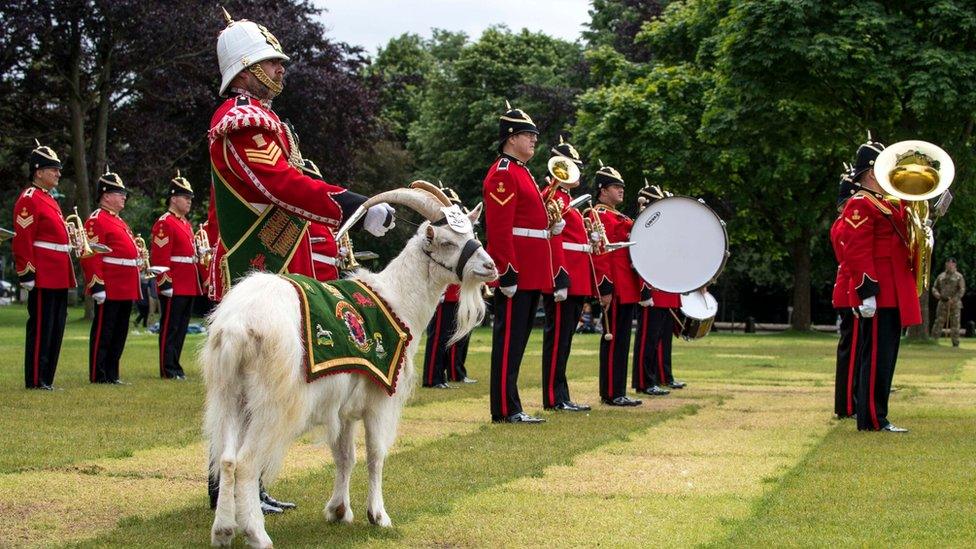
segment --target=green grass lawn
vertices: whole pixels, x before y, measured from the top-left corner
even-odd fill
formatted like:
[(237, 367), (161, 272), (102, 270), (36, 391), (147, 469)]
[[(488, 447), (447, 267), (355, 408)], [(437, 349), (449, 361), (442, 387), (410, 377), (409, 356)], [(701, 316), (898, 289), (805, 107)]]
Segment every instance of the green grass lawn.
[[(542, 426), (490, 425), (487, 392), (490, 331), (481, 328), (472, 338), (468, 372), (481, 382), (448, 391), (418, 389), (403, 416), (399, 438), (386, 465), (385, 497), (394, 528), (382, 531), (365, 520), (365, 474), (361, 459), (352, 481), (353, 525), (326, 524), (320, 513), (333, 484), (331, 459), (314, 432), (294, 444), (273, 495), (298, 502), (298, 509), (267, 520), (268, 532), (279, 546), (649, 546), (974, 546), (976, 505), (976, 343), (964, 339), (963, 347), (903, 344), (889, 418), (912, 431), (906, 435), (857, 432), (853, 422), (831, 419), (835, 337), (821, 334), (714, 334), (699, 342), (675, 342), (675, 372), (689, 387), (635, 409), (610, 409), (597, 404), (598, 335), (577, 336), (568, 372), (574, 399), (595, 405), (590, 414), (557, 414), (541, 412), (540, 368), (541, 330), (535, 331), (523, 364), (520, 388), (527, 411), (541, 413), (550, 421)], [(200, 417), (204, 390), (194, 355), (204, 336), (189, 336), (184, 359), (188, 381), (159, 381), (155, 335), (131, 332), (120, 372), (128, 386), (90, 385), (87, 381), (88, 324), (72, 309), (54, 392), (23, 390), (24, 308), (17, 305), (0, 309), (0, 546), (206, 546), (212, 515), (207, 505)]]

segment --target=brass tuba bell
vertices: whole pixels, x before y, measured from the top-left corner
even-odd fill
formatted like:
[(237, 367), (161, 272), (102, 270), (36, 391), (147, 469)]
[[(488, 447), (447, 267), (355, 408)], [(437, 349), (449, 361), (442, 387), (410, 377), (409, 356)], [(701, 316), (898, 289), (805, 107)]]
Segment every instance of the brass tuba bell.
[(931, 259), (934, 240), (932, 229), (935, 221), (929, 217), (930, 210), (928, 200), (944, 194), (951, 198), (948, 190), (954, 178), (954, 162), (943, 149), (931, 143), (918, 140), (908, 140), (893, 144), (880, 153), (874, 164), (875, 176), (881, 188), (888, 194), (907, 202), (908, 229), (907, 242), (912, 258), (918, 296), (922, 295), (928, 288), (931, 269)]

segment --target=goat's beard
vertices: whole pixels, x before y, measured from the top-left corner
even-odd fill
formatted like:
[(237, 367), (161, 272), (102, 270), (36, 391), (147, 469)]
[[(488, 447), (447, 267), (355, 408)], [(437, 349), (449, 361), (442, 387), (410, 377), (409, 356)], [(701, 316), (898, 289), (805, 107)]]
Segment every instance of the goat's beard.
[(485, 314), (485, 303), (481, 294), (482, 281), (475, 279), (470, 279), (461, 283), (458, 311), (456, 319), (456, 328), (452, 337), (448, 342), (447, 346), (453, 345), (468, 335), (472, 329), (481, 323)]

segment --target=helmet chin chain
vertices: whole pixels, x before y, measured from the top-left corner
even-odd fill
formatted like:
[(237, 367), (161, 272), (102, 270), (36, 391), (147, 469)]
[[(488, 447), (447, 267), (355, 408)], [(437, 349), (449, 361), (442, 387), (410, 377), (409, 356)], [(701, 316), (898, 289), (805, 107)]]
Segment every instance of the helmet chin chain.
[(268, 88), (271, 93), (273, 98), (280, 94), (283, 90), (283, 84), (273, 81), (267, 74), (259, 64), (255, 63), (247, 68), (262, 84)]

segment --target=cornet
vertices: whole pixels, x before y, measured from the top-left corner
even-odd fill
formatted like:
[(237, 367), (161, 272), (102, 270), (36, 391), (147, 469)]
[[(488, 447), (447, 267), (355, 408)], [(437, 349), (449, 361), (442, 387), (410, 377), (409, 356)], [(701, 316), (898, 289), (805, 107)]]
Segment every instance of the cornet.
[(100, 253), (110, 252), (112, 250), (106, 246), (98, 244), (91, 244), (88, 239), (86, 230), (82, 221), (77, 212), (77, 208), (74, 208), (74, 213), (67, 216), (64, 220), (70, 243), (76, 256), (81, 259), (85, 259)]
[(204, 224), (200, 224), (198, 229), (194, 234), (194, 242), (199, 263), (205, 268), (209, 267), (213, 255), (213, 251), (209, 241), (209, 237), (205, 229)]

